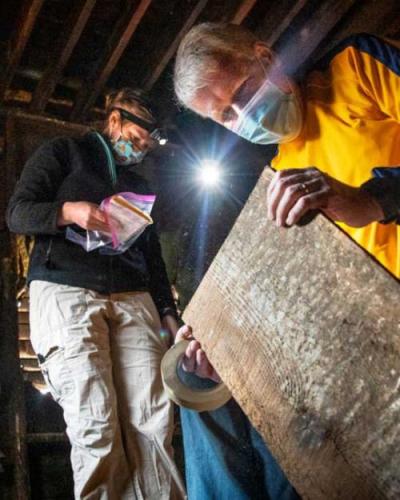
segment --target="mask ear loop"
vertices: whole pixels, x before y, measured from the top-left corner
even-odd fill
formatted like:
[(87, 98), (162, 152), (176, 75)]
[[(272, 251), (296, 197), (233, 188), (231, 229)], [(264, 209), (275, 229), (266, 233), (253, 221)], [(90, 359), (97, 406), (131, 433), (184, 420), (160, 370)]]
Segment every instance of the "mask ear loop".
[[(304, 119), (304, 104), (302, 96), (298, 86), (297, 86), (292, 78), (288, 76), (287, 70), (285, 72), (284, 65), (281, 58), (274, 52), (271, 65), (271, 72), (273, 76), (275, 69), (279, 70), (279, 75), (284, 76), (289, 92), (281, 89), (285, 94), (292, 94), (294, 97), (298, 108), (302, 118), (302, 124)], [(271, 83), (279, 88), (281, 87), (271, 79)], [(259, 64), (262, 64), (261, 60)]]
[[(123, 137), (123, 119), (120, 113), (120, 134), (118, 138), (115, 142), (115, 143), (119, 141), (124, 140)], [(136, 145), (134, 141), (126, 139), (126, 143), (127, 142), (131, 143), (132, 146), (135, 151), (141, 151), (139, 150), (138, 150)]]
[(121, 140), (123, 137), (123, 122), (122, 124), (123, 120), (121, 114), (122, 113), (119, 113), (120, 121), (120, 134), (118, 140), (117, 138), (117, 142)]
[[(119, 142), (117, 141), (123, 140), (123, 118), (120, 111), (118, 110), (119, 117), (120, 121), (120, 133), (119, 137), (115, 140), (114, 139), (114, 143)], [(116, 108), (115, 110), (117, 110)], [(130, 140), (129, 142), (131, 142)]]
[[(116, 141), (114, 142), (117, 142), (121, 140), (122, 139), (123, 141), (123, 118), (120, 111), (119, 110), (120, 122), (121, 128), (120, 135)], [(143, 152), (137, 145), (135, 141), (127, 139), (125, 140), (130, 143), (131, 143), (132, 147), (136, 152), (141, 153)]]

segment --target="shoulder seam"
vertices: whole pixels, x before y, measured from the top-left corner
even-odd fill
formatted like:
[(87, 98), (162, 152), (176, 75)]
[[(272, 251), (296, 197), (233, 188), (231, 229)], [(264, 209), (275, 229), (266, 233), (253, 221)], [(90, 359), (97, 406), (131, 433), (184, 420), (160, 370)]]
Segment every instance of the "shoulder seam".
[(400, 76), (400, 50), (392, 44), (373, 35), (365, 33), (360, 33), (346, 38), (329, 52), (319, 61), (315, 65), (311, 70), (324, 70), (328, 68), (333, 58), (346, 49), (352, 47), (371, 56), (386, 66), (395, 73)]

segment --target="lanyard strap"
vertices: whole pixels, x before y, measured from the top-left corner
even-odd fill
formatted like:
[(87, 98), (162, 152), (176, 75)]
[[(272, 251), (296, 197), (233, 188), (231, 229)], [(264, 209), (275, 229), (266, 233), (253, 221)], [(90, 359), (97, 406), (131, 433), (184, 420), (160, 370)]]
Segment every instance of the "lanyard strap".
[(115, 161), (113, 156), (107, 143), (100, 133), (96, 132), (95, 132), (98, 138), (102, 144), (105, 150), (107, 158), (107, 163), (109, 172), (111, 179), (112, 185), (114, 186), (116, 185), (117, 177)]

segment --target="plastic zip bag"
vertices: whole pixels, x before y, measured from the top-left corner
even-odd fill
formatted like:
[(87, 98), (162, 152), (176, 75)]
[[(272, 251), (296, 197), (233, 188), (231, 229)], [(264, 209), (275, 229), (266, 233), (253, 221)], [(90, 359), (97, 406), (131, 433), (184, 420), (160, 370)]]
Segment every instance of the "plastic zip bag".
[(142, 195), (131, 192), (121, 192), (103, 200), (99, 208), (104, 211), (110, 228), (110, 233), (105, 233), (91, 230), (87, 230), (85, 234), (78, 233), (69, 227), (66, 230), (66, 238), (71, 241), (80, 245), (88, 252), (99, 249), (100, 253), (107, 254), (120, 254), (126, 251), (132, 244), (142, 233), (148, 225), (154, 224), (150, 214), (156, 198), (155, 195)]

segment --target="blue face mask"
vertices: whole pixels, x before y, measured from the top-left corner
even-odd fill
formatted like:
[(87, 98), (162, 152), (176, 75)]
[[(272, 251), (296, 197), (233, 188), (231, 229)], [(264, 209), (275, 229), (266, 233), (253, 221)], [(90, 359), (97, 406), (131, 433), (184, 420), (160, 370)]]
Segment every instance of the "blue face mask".
[(225, 126), (240, 136), (254, 143), (261, 144), (272, 144), (288, 142), (294, 139), (299, 135), (302, 125), (302, 113), (300, 104), (297, 96), (293, 93), (286, 94), (274, 84), (267, 80), (242, 109), (237, 108), (233, 110), (237, 113), (238, 118)]
[(133, 142), (123, 139), (122, 140), (122, 136), (113, 144), (114, 155), (116, 164), (126, 166), (140, 163), (143, 159), (147, 153), (146, 149), (141, 151), (134, 148)]

